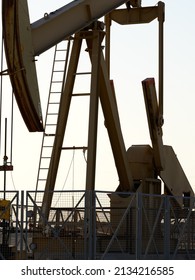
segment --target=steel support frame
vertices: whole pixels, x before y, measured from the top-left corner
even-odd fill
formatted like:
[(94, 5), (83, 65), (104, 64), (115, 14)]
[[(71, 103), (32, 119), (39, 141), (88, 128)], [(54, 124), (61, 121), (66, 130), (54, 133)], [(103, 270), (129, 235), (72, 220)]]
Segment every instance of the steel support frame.
[(101, 46), (102, 40), (105, 34), (99, 30), (95, 30), (88, 35), (93, 37), (93, 40), (85, 38), (90, 41), (91, 44), (88, 44), (88, 51), (91, 57), (91, 78), (90, 101), (89, 114), (88, 137), (88, 145), (87, 160), (86, 183), (86, 190), (94, 190), (95, 186), (96, 164), (96, 158), (97, 140), (98, 118), (98, 110), (100, 90), (99, 82), (100, 70), (100, 62)]
[(44, 195), (42, 207), (43, 216), (48, 217), (52, 199), (52, 193), (54, 189), (59, 163), (66, 127), (73, 89), (78, 62), (81, 49), (82, 40), (86, 38), (89, 54), (91, 59), (92, 67), (91, 83), (90, 102), (88, 141), (87, 171), (86, 176), (86, 190), (95, 190), (95, 176), (96, 154), (97, 136), (98, 114), (98, 100), (100, 99), (104, 115), (110, 141), (112, 148), (116, 166), (118, 172), (121, 189), (128, 191), (133, 190), (133, 180), (129, 169), (125, 145), (122, 134), (116, 102), (111, 84), (108, 76), (107, 67), (102, 51), (101, 43), (105, 34), (100, 30), (95, 29), (92, 31), (82, 31), (75, 35), (67, 75), (67, 77), (61, 99), (59, 110), (58, 120), (53, 148)]

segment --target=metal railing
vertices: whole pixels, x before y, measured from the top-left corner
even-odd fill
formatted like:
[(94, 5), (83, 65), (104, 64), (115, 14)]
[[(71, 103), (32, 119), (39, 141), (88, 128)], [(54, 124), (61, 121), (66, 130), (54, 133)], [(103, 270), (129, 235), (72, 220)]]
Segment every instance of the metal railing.
[[(53, 194), (53, 200), (48, 219), (43, 216), (41, 209), (41, 203), (43, 196), (43, 192), (37, 192), (37, 201), (34, 201), (34, 192), (26, 192), (26, 201), (24, 204), (24, 193), (20, 193), (22, 198), (19, 205), (19, 198), (17, 193), (16, 197), (12, 198), (9, 207), (12, 210), (9, 225), (9, 229), (6, 229), (12, 237), (12, 245), (14, 248), (11, 255), (4, 255), (2, 251), (3, 246), (1, 246), (1, 258), (36, 259), (195, 259), (195, 209), (194, 198), (183, 197), (183, 207), (179, 206), (174, 197), (165, 195), (152, 195), (140, 193), (125, 193), (90, 191), (55, 191)], [(2, 245), (3, 223), (1, 222), (1, 242)], [(0, 218), (3, 222), (3, 215), (6, 212), (0, 212)], [(11, 238), (7, 244), (11, 245)]]

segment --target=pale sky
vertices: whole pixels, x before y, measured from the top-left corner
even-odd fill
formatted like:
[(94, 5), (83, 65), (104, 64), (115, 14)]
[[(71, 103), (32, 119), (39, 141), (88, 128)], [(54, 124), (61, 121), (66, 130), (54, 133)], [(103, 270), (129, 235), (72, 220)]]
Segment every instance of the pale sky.
[[(164, 115), (163, 138), (164, 144), (172, 146), (194, 190), (195, 190), (195, 176), (194, 172), (195, 164), (195, 115), (194, 111), (195, 99), (195, 86), (194, 82), (195, 70), (195, 44), (194, 33), (195, 21), (194, 17), (195, 1), (189, 0), (185, 6), (183, 0), (165, 0), (164, 48)], [(150, 144), (150, 140), (143, 95), (141, 81), (149, 77), (154, 77), (157, 84), (158, 74), (158, 22), (156, 20), (147, 25), (121, 26), (113, 23), (111, 39), (111, 77), (114, 81), (122, 130), (126, 147), (136, 144)], [(42, 137), (42, 133), (29, 133), (19, 113), (15, 103), (14, 108), (13, 162), (15, 171), (7, 173), (7, 189), (35, 190)], [(106, 131), (102, 118), (100, 118), (99, 125), (97, 170), (96, 181), (96, 189), (114, 191), (118, 184), (118, 176), (114, 165)], [(63, 159), (63, 172), (59, 174), (58, 189), (85, 189), (84, 181), (86, 164), (81, 150), (75, 152), (75, 159), (68, 177), (68, 173), (73, 154), (71, 150)], [(87, 132), (86, 118), (81, 122), (82, 116), (86, 114), (88, 103), (83, 100), (75, 101), (76, 111), (72, 111), (72, 116), (65, 141), (68, 146), (86, 146)], [(46, 104), (48, 93), (53, 55), (53, 48), (38, 57), (37, 66), (37, 71), (44, 118)], [(28, 0), (31, 20), (33, 22), (43, 16), (45, 12), (50, 12), (72, 1), (52, 0)], [(2, 129), (0, 161), (3, 165), (4, 145), (4, 119), (8, 118), (8, 125), (11, 121), (10, 112), (10, 102), (11, 90), (8, 77), (3, 77), (3, 96)], [(142, 6), (154, 6), (158, 2), (150, 0), (142, 0)], [(81, 67), (87, 67), (86, 58), (85, 52), (81, 61)], [(81, 82), (78, 86), (81, 91), (85, 91), (86, 84)], [(8, 142), (8, 157), (10, 152), (10, 146)], [(3, 182), (3, 172), (0, 177)], [(7, 136), (10, 137), (10, 129)], [(78, 127), (78, 119), (80, 122)]]

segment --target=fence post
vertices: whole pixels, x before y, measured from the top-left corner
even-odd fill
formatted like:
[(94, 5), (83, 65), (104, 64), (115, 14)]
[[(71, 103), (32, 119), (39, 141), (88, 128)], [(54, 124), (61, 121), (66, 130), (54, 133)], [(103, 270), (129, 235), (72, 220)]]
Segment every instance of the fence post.
[(139, 192), (137, 192), (136, 195), (136, 230), (135, 243), (136, 241), (135, 248), (135, 253), (136, 259), (141, 259), (142, 249), (142, 194)]
[(85, 259), (87, 259), (91, 260), (95, 259), (96, 253), (96, 229), (95, 214), (96, 210), (95, 203), (95, 192), (92, 190), (88, 190), (86, 191), (85, 200), (85, 214), (84, 225), (85, 247), (84, 245), (85, 251)]
[(21, 191), (21, 210), (20, 217), (21, 221), (20, 232), (20, 258), (22, 261), (23, 257), (23, 242), (24, 226), (24, 191)]
[(164, 196), (164, 259), (170, 259), (170, 203), (169, 198), (168, 196)]

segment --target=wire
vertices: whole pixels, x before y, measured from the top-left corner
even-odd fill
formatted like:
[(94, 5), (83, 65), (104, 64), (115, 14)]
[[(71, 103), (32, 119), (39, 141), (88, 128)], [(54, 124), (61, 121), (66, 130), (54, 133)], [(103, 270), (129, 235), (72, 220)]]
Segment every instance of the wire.
[(14, 113), (14, 93), (12, 90), (12, 94), (11, 109), (11, 129), (10, 127), (11, 131), (10, 150), (10, 162), (12, 165), (13, 150), (13, 130), (14, 132), (13, 128), (14, 120), (14, 115), (13, 117)]
[[(72, 157), (68, 170), (65, 180), (63, 185), (62, 190), (63, 191), (67, 182), (71, 169), (72, 165), (74, 166), (75, 151), (75, 149), (73, 149), (73, 153)], [(62, 194), (62, 192), (60, 192), (60, 194), (54, 206), (55, 208), (56, 206), (59, 201)], [(74, 175), (74, 171), (73, 169), (73, 173)], [(74, 183), (74, 178), (73, 181)]]
[(13, 176), (13, 172), (11, 170), (10, 175), (11, 173), (11, 179), (14, 190), (16, 191), (16, 188)]
[(74, 181), (75, 173), (74, 175), (75, 171), (75, 166), (74, 162), (75, 163), (74, 159), (75, 153), (75, 148), (73, 151), (73, 159), (72, 160), (73, 162), (72, 166), (73, 164), (72, 171), (72, 207), (74, 207), (74, 192), (73, 194), (74, 190)]
[(86, 157), (87, 148), (85, 146), (83, 149), (83, 156), (86, 163), (87, 163), (87, 155)]

